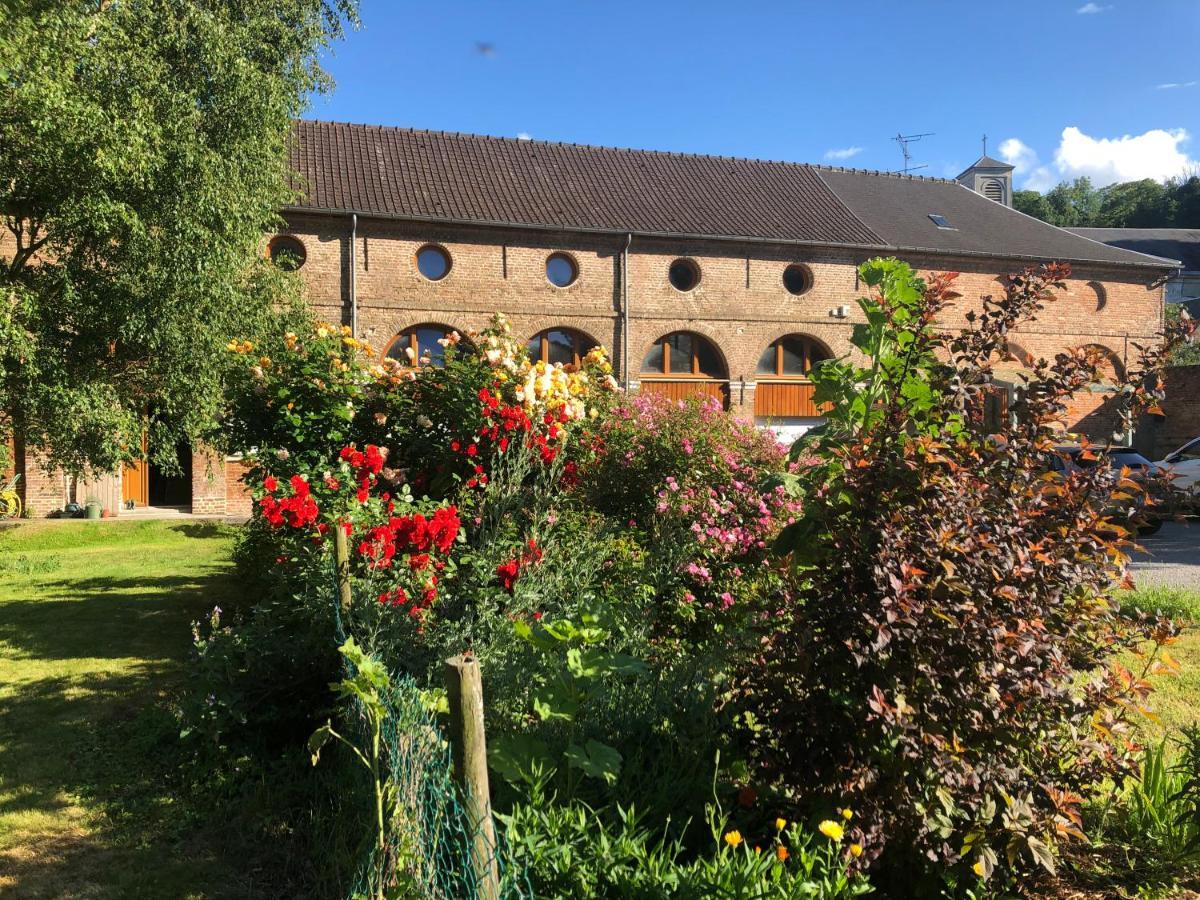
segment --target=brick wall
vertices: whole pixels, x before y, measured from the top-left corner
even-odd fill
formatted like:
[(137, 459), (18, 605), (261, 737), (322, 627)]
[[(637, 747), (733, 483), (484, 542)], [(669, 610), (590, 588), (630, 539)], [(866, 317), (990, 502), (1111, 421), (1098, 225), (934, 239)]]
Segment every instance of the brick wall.
[(1161, 459), (1187, 442), (1200, 436), (1200, 365), (1168, 368), (1165, 384), (1165, 399), (1162, 405), (1164, 415), (1153, 426), (1153, 441), (1154, 459)]
[[(359, 219), (356, 256), (359, 333), (381, 354), (397, 333), (416, 324), (435, 323), (465, 331), (483, 329), (496, 311), (505, 312), (519, 336), (530, 336), (549, 327), (574, 327), (611, 349), (619, 373), (623, 373), (621, 319), (620, 259), (623, 237), (556, 234)], [(861, 294), (854, 267), (870, 255), (864, 251), (634, 238), (630, 252), (628, 283), (630, 311), (629, 353), (631, 382), (637, 383), (641, 361), (652, 344), (671, 331), (688, 330), (709, 338), (722, 357), (729, 377), (731, 406), (752, 411), (758, 358), (772, 340), (798, 332), (819, 339), (836, 355), (852, 352), (850, 333), (861, 316), (853, 301)], [(1144, 340), (1158, 330), (1162, 312), (1161, 288), (1148, 289), (1149, 275), (1113, 267), (1079, 266), (1061, 296), (1036, 320), (1013, 333), (1013, 342), (1028, 359), (1049, 358), (1070, 347), (1093, 345), (1103, 348), (1118, 368), (1125, 363), (1131, 341)], [(324, 319), (349, 323), (349, 218), (296, 215), (289, 219), (290, 232), (306, 243), (307, 261), (302, 270), (311, 304)], [(959, 270), (956, 300), (943, 320), (946, 327), (962, 327), (966, 311), (979, 308), (979, 297), (1004, 290), (1000, 276), (1023, 265), (1014, 261), (910, 255), (907, 260), (921, 271)], [(428, 242), (442, 246), (452, 258), (450, 274), (435, 283), (425, 279), (416, 270), (415, 253)], [(571, 286), (559, 289), (546, 281), (545, 258), (554, 251), (570, 253), (580, 274)], [(671, 261), (685, 255), (700, 267), (701, 281), (694, 290), (683, 294), (670, 285), (666, 274)], [(812, 270), (812, 287), (800, 296), (791, 295), (782, 284), (783, 269), (798, 261)], [(1104, 399), (1088, 398), (1073, 426), (1100, 427), (1093, 414)], [(848, 305), (849, 316), (839, 319), (832, 311)]]
[(227, 469), (225, 456), (207, 447), (197, 447), (193, 449), (192, 464), (192, 503), (191, 510), (193, 514), (218, 516), (227, 514)]
[[(624, 370), (621, 306), (621, 259), (624, 237), (416, 223), (360, 218), (355, 267), (359, 332), (381, 355), (396, 334), (416, 324), (435, 323), (464, 331), (484, 329), (496, 311), (507, 314), (517, 335), (528, 337), (553, 326), (577, 329), (611, 350), (619, 376)], [(758, 358), (775, 339), (792, 333), (818, 338), (835, 356), (851, 352), (851, 329), (862, 318), (853, 301), (862, 294), (854, 268), (871, 253), (846, 249), (635, 238), (631, 245), (627, 278), (630, 314), (628, 339), (631, 387), (637, 386), (641, 361), (653, 343), (670, 332), (684, 329), (706, 337), (715, 347), (727, 370), (731, 408), (745, 415), (753, 414)], [(1124, 364), (1131, 342), (1146, 339), (1158, 329), (1162, 313), (1162, 290), (1146, 287), (1152, 273), (1105, 266), (1078, 266), (1064, 294), (1037, 320), (1012, 333), (1013, 349), (1030, 359), (1049, 358), (1068, 348), (1094, 344), (1105, 349), (1116, 367)], [(350, 224), (348, 216), (290, 215), (288, 232), (303, 241), (307, 259), (301, 270), (310, 304), (327, 321), (349, 324)], [(945, 327), (959, 327), (982, 295), (1002, 292), (1000, 276), (1024, 264), (998, 259), (910, 255), (907, 260), (921, 271), (960, 271), (956, 289), (961, 296), (946, 313)], [(192, 470), (193, 512), (204, 514), (244, 514), (250, 503), (238, 481), (241, 465), (197, 450)], [(1099, 437), (1111, 429), (1103, 392), (1078, 400), (1070, 426)], [(35, 514), (62, 507), (62, 482), (26, 466)], [(449, 275), (435, 283), (418, 274), (414, 254), (427, 242), (442, 245), (453, 259)], [(578, 267), (578, 280), (564, 289), (553, 286), (545, 277), (545, 258), (555, 251), (569, 253)], [(669, 263), (681, 255), (696, 261), (702, 276), (694, 291), (681, 293), (668, 283)], [(802, 262), (812, 273), (812, 286), (800, 296), (790, 295), (781, 281), (785, 267)], [(840, 306), (850, 307), (845, 319), (832, 314)]]
[(249, 465), (237, 458), (228, 458), (226, 462), (226, 508), (225, 513), (230, 516), (249, 517), (252, 511), (252, 498), (248, 487), (242, 479), (249, 469)]

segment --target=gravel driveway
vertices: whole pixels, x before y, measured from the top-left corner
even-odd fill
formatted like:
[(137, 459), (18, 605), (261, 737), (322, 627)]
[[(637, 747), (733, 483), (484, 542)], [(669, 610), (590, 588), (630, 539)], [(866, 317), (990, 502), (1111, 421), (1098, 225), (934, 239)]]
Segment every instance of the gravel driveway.
[(1193, 520), (1188, 522), (1167, 522), (1156, 535), (1141, 537), (1140, 542), (1145, 549), (1144, 553), (1135, 554), (1131, 566), (1138, 586), (1164, 586), (1200, 590), (1200, 521)]

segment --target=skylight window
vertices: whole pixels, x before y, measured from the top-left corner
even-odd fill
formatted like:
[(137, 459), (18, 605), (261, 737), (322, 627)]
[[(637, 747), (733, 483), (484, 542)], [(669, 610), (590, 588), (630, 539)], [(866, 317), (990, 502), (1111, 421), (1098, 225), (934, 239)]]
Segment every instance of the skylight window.
[(943, 215), (937, 214), (929, 214), (928, 217), (939, 229), (946, 230), (956, 230)]

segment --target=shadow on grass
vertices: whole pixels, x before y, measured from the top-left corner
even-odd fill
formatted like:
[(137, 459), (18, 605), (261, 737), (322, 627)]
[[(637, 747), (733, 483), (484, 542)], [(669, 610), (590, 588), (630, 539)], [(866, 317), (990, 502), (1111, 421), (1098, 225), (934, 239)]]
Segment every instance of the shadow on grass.
[[(28, 837), (0, 852), (0, 895), (16, 897), (122, 897), (253, 896), (247, 884), (229, 879), (230, 868), (220, 864), (215, 836), (206, 834), (179, 807), (173, 786), (179, 754), (174, 718), (153, 704), (153, 684), (163, 672), (162, 666), (144, 665), (131, 672), (82, 679), (50, 678), (23, 685), (19, 693), (0, 700), (0, 772), (4, 772), (6, 793), (0, 811), (12, 821), (29, 823)], [(53, 824), (52, 830), (38, 829), (41, 818)], [(86, 809), (75, 806), (75, 797), (83, 799)]]
[[(189, 807), (180, 788), (190, 781), (170, 700), (180, 687), (190, 636), (189, 624), (217, 604), (237, 601), (237, 579), (213, 567), (211, 574), (47, 580), (36, 585), (37, 599), (15, 599), (0, 603), (0, 637), (9, 661), (29, 660), (32, 677), (0, 693), (0, 813), (14, 830), (0, 839), (0, 895), (18, 897), (250, 897), (267, 895), (254, 887), (255, 875), (247, 852), (232, 860), (219, 826), (207, 822)], [(87, 664), (88, 660), (130, 660), (113, 666)], [(36, 678), (44, 660), (54, 675)]]
[(206, 577), (184, 576), (106, 577), (46, 580), (38, 584), (38, 599), (10, 600), (0, 603), (0, 642), (7, 644), (14, 658), (66, 659), (81, 658), (179, 658), (187, 646), (190, 622), (208, 613), (214, 605), (227, 605), (239, 600), (238, 583), (233, 575), (222, 571)]

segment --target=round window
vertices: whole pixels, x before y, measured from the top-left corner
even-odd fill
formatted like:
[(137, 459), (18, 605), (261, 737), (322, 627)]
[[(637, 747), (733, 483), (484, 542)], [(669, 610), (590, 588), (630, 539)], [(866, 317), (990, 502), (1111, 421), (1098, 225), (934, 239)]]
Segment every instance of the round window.
[(554, 253), (549, 256), (546, 263), (546, 275), (551, 284), (561, 288), (566, 287), (575, 282), (578, 276), (578, 272), (576, 264), (572, 257), (564, 253)]
[(295, 271), (303, 265), (306, 259), (306, 253), (303, 243), (297, 238), (287, 235), (279, 235), (272, 239), (268, 246), (268, 254), (271, 261), (278, 267), (286, 271)]
[(812, 274), (806, 265), (794, 264), (785, 268), (782, 278), (786, 290), (793, 295), (799, 295), (804, 293), (812, 287)]
[(434, 245), (427, 245), (419, 249), (416, 255), (416, 262), (418, 270), (422, 276), (432, 281), (442, 280), (449, 273), (451, 266), (451, 260), (447, 251), (441, 247)]
[(680, 258), (671, 263), (669, 270), (669, 280), (673, 287), (682, 292), (688, 292), (697, 287), (700, 282), (701, 276), (699, 267), (692, 259)]

